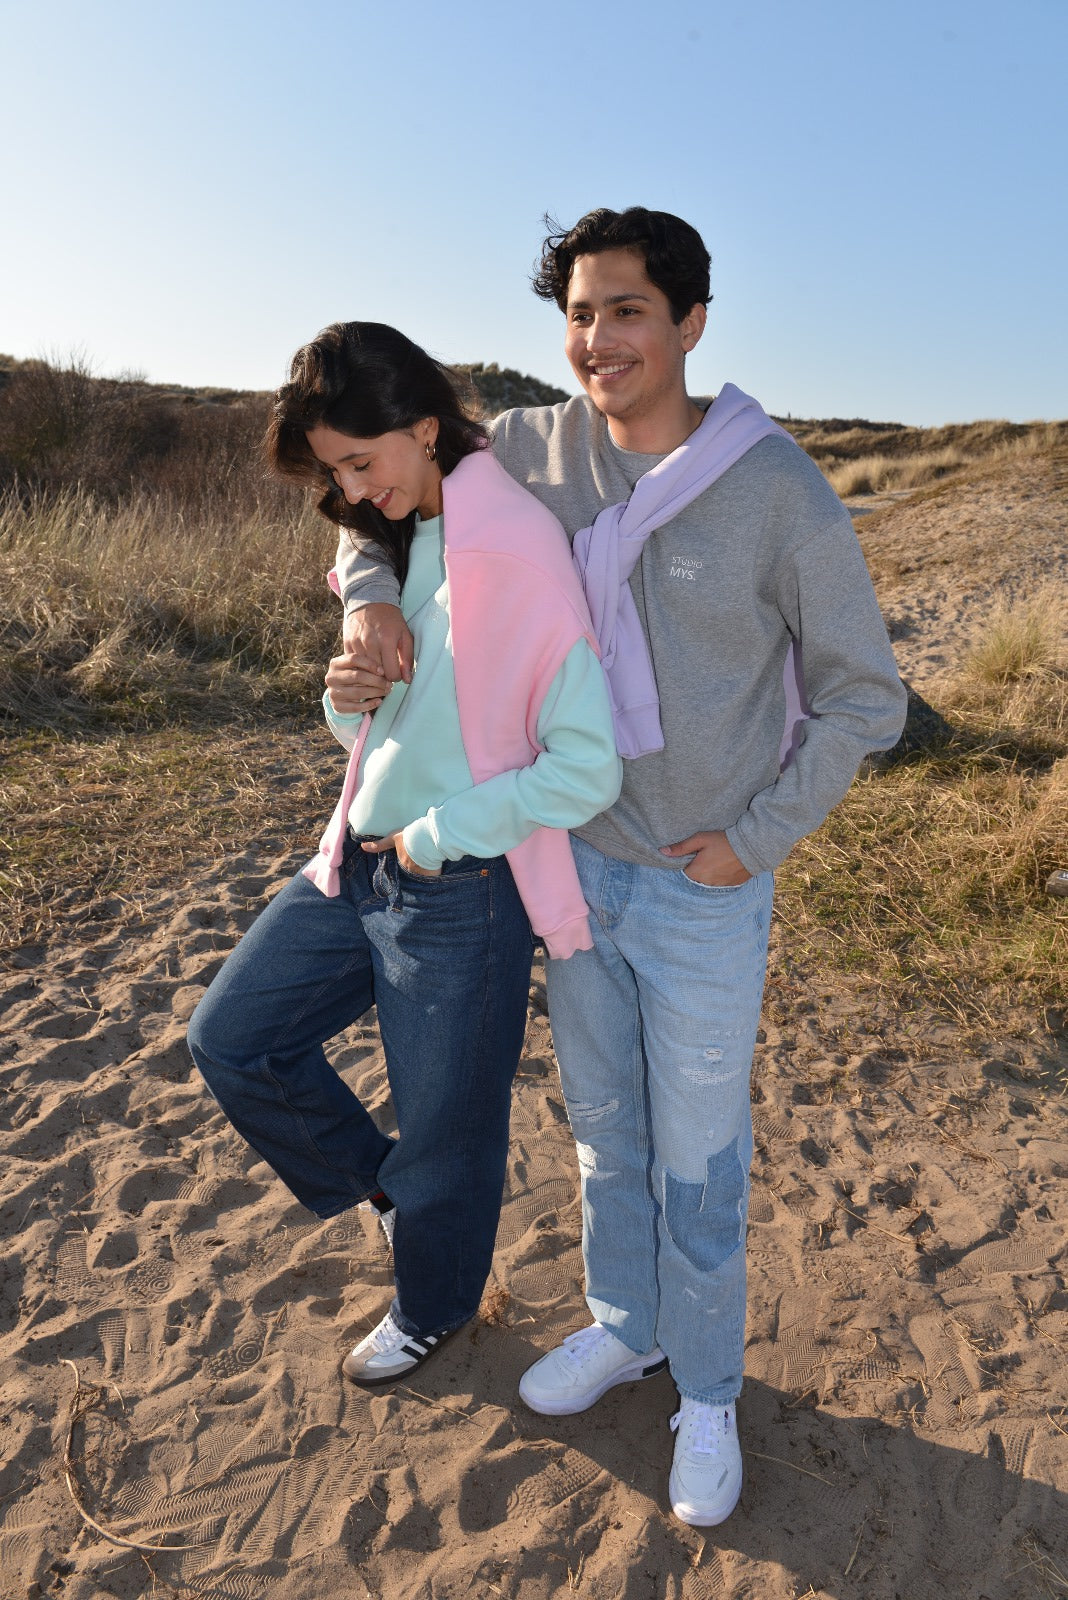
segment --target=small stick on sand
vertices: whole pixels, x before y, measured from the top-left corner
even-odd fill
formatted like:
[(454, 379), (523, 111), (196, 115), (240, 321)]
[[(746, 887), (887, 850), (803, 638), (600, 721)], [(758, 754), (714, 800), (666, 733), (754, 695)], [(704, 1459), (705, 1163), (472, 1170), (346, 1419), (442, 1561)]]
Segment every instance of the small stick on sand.
[(866, 1528), (866, 1522), (862, 1522), (860, 1529), (858, 1533), (851, 1557), (844, 1571), (843, 1576), (848, 1576), (856, 1560), (864, 1532)]
[(811, 1477), (832, 1487), (834, 1482), (823, 1476), (783, 1459), (747, 1448), (745, 1454), (767, 1461), (786, 1466), (798, 1472)]
[(64, 1476), (73, 1503), (86, 1524), (107, 1540), (121, 1547), (139, 1551), (163, 1552), (202, 1547), (198, 1545), (192, 1546), (151, 1544), (129, 1540), (111, 1531), (98, 1522), (86, 1511), (79, 1498), (74, 1482), (75, 1464), (73, 1456), (73, 1437), (75, 1425), (91, 1409), (98, 1404), (104, 1391), (96, 1387), (83, 1389), (76, 1364), (67, 1358), (60, 1358), (75, 1373), (76, 1389), (70, 1404), (63, 1456)]
[(885, 1228), (845, 1206), (839, 1201), (836, 1208), (843, 1211), (865, 1226), (879, 1232), (892, 1239), (907, 1243), (915, 1247), (917, 1239), (913, 1235), (898, 1233)]
[[(438, 1410), (460, 1419), (475, 1423), (477, 1419), (478, 1413), (474, 1415), (436, 1400), (406, 1384), (406, 1391), (413, 1397)], [(487, 1407), (479, 1406), (479, 1412)]]

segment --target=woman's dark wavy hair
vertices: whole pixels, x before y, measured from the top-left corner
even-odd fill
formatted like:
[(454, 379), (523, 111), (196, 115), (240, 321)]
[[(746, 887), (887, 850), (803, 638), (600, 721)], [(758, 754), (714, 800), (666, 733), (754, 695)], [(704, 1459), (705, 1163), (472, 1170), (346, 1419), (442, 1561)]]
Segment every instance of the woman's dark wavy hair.
[(288, 382), (276, 392), (264, 445), (272, 469), (285, 480), (324, 490), (316, 508), (330, 521), (373, 542), (383, 551), (403, 584), (414, 527), (414, 512), (402, 521), (390, 521), (367, 500), (351, 506), (329, 472), (313, 455), (305, 433), (320, 425), (362, 440), (409, 429), (427, 416), (438, 419), (437, 461), (445, 477), (463, 457), (489, 444), (487, 430), (466, 412), (451, 373), (411, 340), (390, 326), (370, 321), (331, 324), (294, 355)]
[(620, 213), (602, 207), (586, 214), (569, 230), (564, 230), (547, 214), (543, 224), (550, 230), (532, 280), (534, 291), (542, 299), (554, 301), (564, 312), (575, 259), (616, 249), (629, 249), (641, 254), (649, 278), (667, 297), (677, 326), (698, 302), (705, 306), (711, 299), (709, 278), (710, 256), (698, 231), (675, 215), (632, 206)]

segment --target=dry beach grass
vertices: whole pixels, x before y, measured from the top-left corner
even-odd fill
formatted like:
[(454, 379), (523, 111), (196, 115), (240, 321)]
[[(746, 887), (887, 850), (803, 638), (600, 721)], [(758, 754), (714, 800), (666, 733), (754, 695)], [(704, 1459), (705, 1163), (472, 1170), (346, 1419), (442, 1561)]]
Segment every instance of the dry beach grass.
[[(673, 1391), (666, 1377), (609, 1396), (585, 1418), (538, 1419), (514, 1402), (523, 1365), (583, 1319), (574, 1155), (552, 1063), (542, 972), (535, 973), (496, 1266), (481, 1318), (409, 1385), (375, 1397), (341, 1384), (339, 1356), (385, 1309), (391, 1276), (378, 1233), (362, 1215), (311, 1223), (211, 1108), (183, 1050), (184, 1021), (229, 947), (313, 842), (334, 792), (339, 760), (306, 711), (336, 627), (317, 577), (330, 553), (330, 533), (229, 480), (229, 509), (60, 483), (20, 486), (1, 512), (3, 752), (4, 1036), (0, 1046), (0, 1201), (5, 1267), (0, 1296), (0, 1595), (94, 1600), (156, 1594), (219, 1600), (583, 1596), (590, 1600), (927, 1600), (1019, 1600), (1068, 1594), (1068, 1413), (1065, 1408), (1068, 1067), (1064, 1028), (1068, 903), (1042, 893), (1068, 839), (1067, 478), (1062, 437), (1046, 430), (1033, 450), (978, 424), (991, 449), (953, 475), (857, 502), (859, 528), (905, 673), (957, 730), (950, 744), (859, 779), (841, 808), (782, 870), (766, 1016), (755, 1067), (747, 1386), (741, 1408), (748, 1481), (738, 1513), (709, 1536), (674, 1523), (664, 1508)], [(337, 1062), (388, 1125), (389, 1103), (373, 1018), (343, 1040)], [(823, 429), (822, 449), (876, 454), (862, 428)], [(935, 456), (961, 440), (917, 438), (914, 453)]]

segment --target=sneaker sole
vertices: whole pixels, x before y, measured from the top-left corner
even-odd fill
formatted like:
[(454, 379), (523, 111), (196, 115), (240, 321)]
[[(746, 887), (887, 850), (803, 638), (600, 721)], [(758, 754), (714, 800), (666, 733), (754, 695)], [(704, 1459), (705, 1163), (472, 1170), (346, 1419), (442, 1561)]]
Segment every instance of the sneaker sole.
[(399, 1382), (409, 1376), (440, 1351), (445, 1344), (466, 1324), (461, 1325), (440, 1335), (435, 1345), (402, 1369), (389, 1374), (364, 1376), (350, 1374), (342, 1363), (342, 1373), (346, 1380), (357, 1386), (367, 1388), (376, 1388)]
[(573, 1396), (563, 1401), (535, 1400), (524, 1393), (522, 1379), (519, 1388), (520, 1398), (529, 1409), (541, 1415), (568, 1415), (581, 1413), (597, 1402), (609, 1389), (622, 1383), (641, 1380), (668, 1368), (668, 1358), (662, 1355), (651, 1362), (636, 1362), (614, 1373), (593, 1391), (586, 1391), (578, 1402)]

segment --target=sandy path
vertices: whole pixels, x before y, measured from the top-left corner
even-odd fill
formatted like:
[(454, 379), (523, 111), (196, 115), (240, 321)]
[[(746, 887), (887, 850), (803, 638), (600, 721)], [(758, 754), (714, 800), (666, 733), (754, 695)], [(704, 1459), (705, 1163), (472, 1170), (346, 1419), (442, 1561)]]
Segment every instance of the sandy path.
[[(997, 1600), (1044, 1593), (1032, 1560), (1068, 1565), (1068, 1421), (1063, 1405), (1068, 1303), (1063, 1274), (1068, 1206), (1068, 1104), (1048, 1090), (1050, 1063), (1036, 1044), (978, 1062), (958, 1059), (950, 1032), (917, 1022), (913, 1044), (889, 1049), (833, 996), (786, 995), (798, 1025), (767, 1030), (757, 1066), (748, 1379), (743, 1411), (748, 1481), (739, 1513), (711, 1539), (677, 1526), (664, 1509), (673, 1389), (666, 1376), (611, 1395), (586, 1418), (538, 1419), (514, 1404), (515, 1383), (530, 1357), (583, 1321), (574, 1154), (553, 1069), (540, 977), (534, 985), (496, 1269), (498, 1324), (472, 1327), (407, 1387), (372, 1397), (338, 1380), (340, 1355), (388, 1304), (391, 1274), (379, 1232), (361, 1212), (314, 1224), (214, 1111), (184, 1053), (182, 1025), (225, 950), (285, 869), (250, 859), (224, 882), (213, 871), (149, 908), (140, 929), (56, 954), (47, 971), (11, 974), (3, 1068), (5, 1274), (0, 1316), (4, 1464), (0, 1477), (0, 1593), (133, 1596), (152, 1591), (144, 1562), (82, 1528), (58, 1467), (76, 1366), (101, 1399), (75, 1434), (81, 1496), (96, 1518), (131, 1538), (186, 1547), (150, 1560), (160, 1579), (185, 1594), (237, 1597), (560, 1595), (571, 1577), (585, 1596), (795, 1596), (808, 1586), (840, 1600), (982, 1594)], [(380, 1051), (371, 1025), (353, 1031), (339, 1057), (345, 1073), (389, 1119)]]

